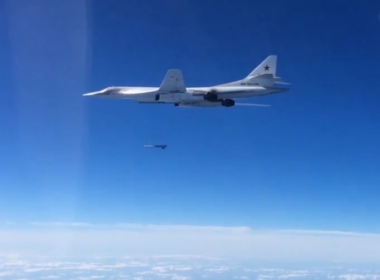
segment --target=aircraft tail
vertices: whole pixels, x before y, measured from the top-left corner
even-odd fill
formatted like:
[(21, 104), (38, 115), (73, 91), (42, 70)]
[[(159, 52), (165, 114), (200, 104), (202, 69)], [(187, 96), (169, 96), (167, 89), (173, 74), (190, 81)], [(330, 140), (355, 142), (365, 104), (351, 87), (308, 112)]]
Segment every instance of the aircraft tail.
[(271, 87), (276, 85), (274, 84), (278, 84), (289, 85), (289, 83), (284, 82), (280, 77), (276, 77), (277, 63), (277, 56), (275, 55), (269, 55), (266, 59), (259, 64), (244, 80), (246, 82), (250, 84), (254, 84), (262, 86), (266, 86)]
[(277, 60), (277, 55), (270, 55), (260, 64), (246, 77), (249, 78), (257, 76), (264, 74), (270, 74), (274, 77), (276, 76)]

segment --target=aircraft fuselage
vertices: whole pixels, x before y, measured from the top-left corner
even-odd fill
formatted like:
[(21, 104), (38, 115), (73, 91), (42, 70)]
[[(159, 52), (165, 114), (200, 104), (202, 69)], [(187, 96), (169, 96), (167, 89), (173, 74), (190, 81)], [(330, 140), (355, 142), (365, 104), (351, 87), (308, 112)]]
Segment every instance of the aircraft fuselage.
[(103, 97), (115, 99), (131, 99), (140, 103), (165, 104), (174, 104), (175, 106), (192, 107), (230, 107), (235, 106), (235, 99), (249, 98), (284, 92), (290, 89), (287, 88), (276, 87), (276, 84), (285, 84), (282, 79), (276, 76), (276, 68), (277, 56), (271, 54), (247, 76), (243, 79), (223, 84), (206, 87), (186, 87), (181, 69), (169, 69), (166, 74), (160, 86), (161, 87), (125, 87), (121, 86), (115, 87), (109, 87), (99, 91), (84, 94), (84, 96), (95, 97)]
[(158, 87), (110, 87), (97, 92), (87, 93), (86, 96), (103, 97), (117, 99), (132, 99), (141, 103), (166, 103), (199, 102), (205, 99), (205, 93), (210, 92), (214, 92), (218, 99), (225, 99), (246, 98), (262, 96), (286, 91), (289, 89), (283, 88), (270, 88), (259, 86), (217, 86), (215, 87), (199, 87), (187, 88), (185, 92), (161, 92)]

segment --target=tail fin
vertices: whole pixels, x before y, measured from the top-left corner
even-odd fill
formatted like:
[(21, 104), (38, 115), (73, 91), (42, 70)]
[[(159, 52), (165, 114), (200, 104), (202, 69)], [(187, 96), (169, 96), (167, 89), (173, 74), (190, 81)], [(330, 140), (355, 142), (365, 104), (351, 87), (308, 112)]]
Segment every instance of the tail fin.
[(249, 74), (246, 78), (250, 78), (261, 75), (266, 74), (270, 74), (274, 77), (276, 77), (277, 57), (277, 55), (269, 55), (266, 59)]
[(178, 69), (171, 69), (167, 71), (167, 72), (164, 79), (161, 84), (159, 90), (159, 92), (166, 93), (176, 93), (180, 92), (181, 93), (186, 92), (186, 89), (182, 73), (182, 71)]
[(289, 85), (291, 84), (284, 82), (281, 78), (276, 76), (277, 64), (277, 55), (269, 55), (266, 59), (259, 64), (248, 76), (241, 80), (219, 85), (217, 86), (230, 86), (251, 85), (269, 87), (274, 87), (278, 84)]
[(243, 80), (248, 84), (258, 85), (266, 87), (273, 87), (277, 84), (287, 85), (291, 85), (289, 83), (285, 82), (279, 77), (276, 76), (277, 62), (277, 56), (275, 55), (270, 55)]

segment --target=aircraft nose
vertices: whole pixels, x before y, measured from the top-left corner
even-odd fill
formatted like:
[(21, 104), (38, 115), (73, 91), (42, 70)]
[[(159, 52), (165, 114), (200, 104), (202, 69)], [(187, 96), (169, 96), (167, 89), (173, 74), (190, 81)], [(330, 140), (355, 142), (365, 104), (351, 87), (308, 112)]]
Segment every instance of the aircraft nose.
[(87, 97), (90, 96), (94, 97), (95, 96), (99, 96), (105, 93), (102, 91), (94, 91), (96, 92), (91, 92), (83, 94), (83, 96)]

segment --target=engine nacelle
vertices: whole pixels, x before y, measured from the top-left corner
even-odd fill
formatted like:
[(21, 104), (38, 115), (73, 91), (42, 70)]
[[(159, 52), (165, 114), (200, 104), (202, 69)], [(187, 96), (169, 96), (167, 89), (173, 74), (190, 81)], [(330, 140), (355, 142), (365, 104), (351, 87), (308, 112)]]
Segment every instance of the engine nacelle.
[(211, 92), (207, 92), (204, 96), (204, 100), (205, 100), (212, 102), (217, 101), (218, 99), (218, 97), (216, 93), (209, 91)]
[(231, 107), (235, 105), (235, 101), (231, 99), (223, 99), (221, 102), (222, 106), (227, 107)]

